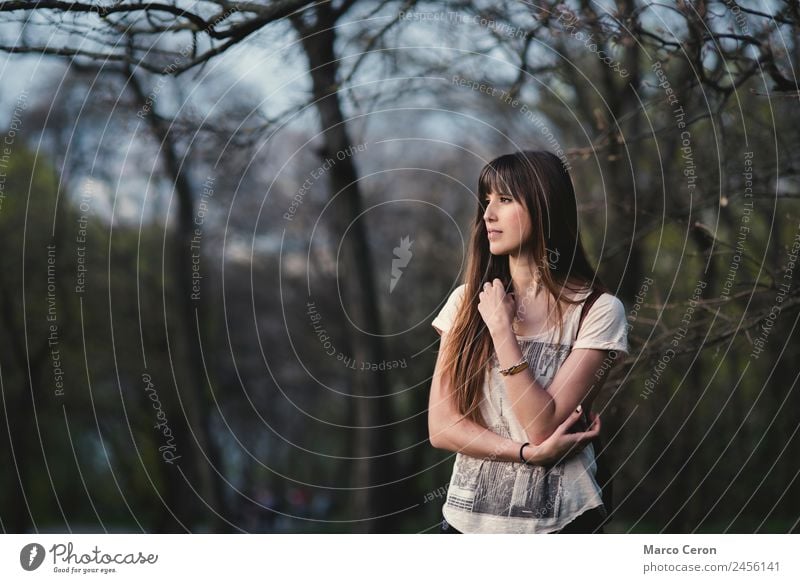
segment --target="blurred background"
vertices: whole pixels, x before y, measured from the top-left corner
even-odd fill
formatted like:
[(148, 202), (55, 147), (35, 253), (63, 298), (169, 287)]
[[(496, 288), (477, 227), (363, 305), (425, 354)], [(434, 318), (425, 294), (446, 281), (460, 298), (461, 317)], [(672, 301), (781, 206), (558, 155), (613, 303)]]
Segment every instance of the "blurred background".
[(800, 513), (798, 292), (800, 236), (800, 108), (797, 75), (800, 10), (796, 1), (391, 1), (371, 0), (183, 1), (152, 4), (122, 2), (0, 2), (0, 396), (0, 527), (7, 532), (436, 532), (455, 454), (430, 447), (426, 408), (439, 337), (429, 324), (463, 276), (479, 171), (491, 158), (520, 149), (548, 149), (567, 161), (576, 187), (584, 243), (604, 282), (628, 309), (630, 354), (598, 399), (617, 504), (610, 532), (797, 532)]

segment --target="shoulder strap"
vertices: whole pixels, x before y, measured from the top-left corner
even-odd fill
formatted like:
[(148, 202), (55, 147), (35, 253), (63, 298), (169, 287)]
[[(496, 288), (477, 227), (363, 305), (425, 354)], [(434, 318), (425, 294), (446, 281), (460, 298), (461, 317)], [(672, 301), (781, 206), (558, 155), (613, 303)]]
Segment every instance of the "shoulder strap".
[[(604, 451), (604, 446), (602, 438), (598, 435), (592, 442), (595, 454), (596, 472), (596, 479), (601, 489), (601, 496), (606, 514), (606, 519), (603, 524), (608, 520), (613, 511), (613, 483), (612, 476), (607, 465), (607, 455)], [(582, 323), (589, 310), (595, 302), (604, 292), (594, 288), (584, 301), (581, 310), (578, 326), (578, 331)], [(584, 419), (588, 428), (588, 419), (587, 412), (584, 410)], [(606, 457), (602, 457), (604, 453)]]
[(581, 310), (578, 326), (578, 331), (586, 315), (593, 304), (604, 292), (594, 288), (584, 301)]

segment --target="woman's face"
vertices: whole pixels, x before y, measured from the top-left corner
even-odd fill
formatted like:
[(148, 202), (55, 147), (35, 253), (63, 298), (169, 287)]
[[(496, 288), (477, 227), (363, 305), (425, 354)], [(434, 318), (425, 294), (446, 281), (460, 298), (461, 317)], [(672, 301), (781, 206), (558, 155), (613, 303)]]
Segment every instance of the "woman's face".
[(509, 255), (516, 256), (520, 254), (522, 244), (530, 239), (532, 228), (530, 216), (522, 202), (515, 199), (510, 195), (491, 192), (485, 196), (486, 207), (483, 217), (488, 234), (488, 241), (490, 253), (494, 255)]

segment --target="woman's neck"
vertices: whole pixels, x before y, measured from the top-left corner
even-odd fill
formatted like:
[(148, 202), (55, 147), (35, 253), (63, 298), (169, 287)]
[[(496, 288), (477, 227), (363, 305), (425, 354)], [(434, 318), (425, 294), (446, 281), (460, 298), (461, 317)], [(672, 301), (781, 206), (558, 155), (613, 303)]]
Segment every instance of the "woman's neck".
[(509, 268), (515, 295), (519, 299), (528, 296), (535, 296), (538, 292), (540, 285), (540, 276), (539, 271), (536, 265), (519, 256), (509, 255)]

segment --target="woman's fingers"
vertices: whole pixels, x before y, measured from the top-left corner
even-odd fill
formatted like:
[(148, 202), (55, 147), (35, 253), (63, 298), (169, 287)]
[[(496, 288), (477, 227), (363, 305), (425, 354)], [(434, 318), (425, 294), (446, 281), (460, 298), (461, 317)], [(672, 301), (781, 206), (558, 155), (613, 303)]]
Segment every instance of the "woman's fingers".
[(573, 434), (577, 440), (577, 444), (574, 450), (578, 451), (582, 449), (590, 442), (600, 435), (601, 428), (601, 424), (599, 415), (590, 412), (589, 416), (591, 420), (590, 426), (583, 432)]
[(573, 433), (566, 433), (567, 429), (575, 423), (582, 416), (582, 411), (574, 409), (564, 422), (558, 426), (551, 436), (539, 446), (549, 452), (549, 457), (556, 463), (566, 459), (579, 452), (590, 442), (599, 435), (601, 427), (599, 415), (589, 412), (590, 426), (585, 431)]
[(564, 433), (579, 419), (581, 414), (577, 410), (573, 410), (573, 412), (560, 424), (555, 432)]
[(582, 438), (584, 441), (584, 445), (598, 436), (599, 436), (601, 428), (600, 419), (598, 415), (594, 415), (591, 423), (589, 427), (586, 431), (581, 434)]
[(599, 426), (594, 426), (585, 432), (587, 442), (595, 438), (600, 435), (600, 430)]

